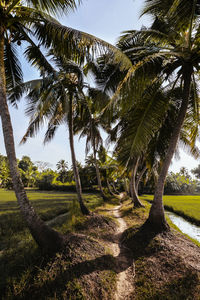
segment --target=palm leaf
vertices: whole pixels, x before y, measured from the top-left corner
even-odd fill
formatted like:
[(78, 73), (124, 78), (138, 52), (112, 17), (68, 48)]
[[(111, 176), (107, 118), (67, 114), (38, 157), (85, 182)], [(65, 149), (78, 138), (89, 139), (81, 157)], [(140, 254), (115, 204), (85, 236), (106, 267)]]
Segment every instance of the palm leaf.
[(51, 0), (47, 1), (43, 0), (26, 0), (26, 3), (31, 7), (33, 7), (39, 10), (44, 11), (48, 13), (52, 13), (55, 14), (59, 12), (61, 13), (65, 12), (65, 13), (71, 10), (74, 10), (81, 1), (82, 0), (76, 0), (78, 1), (72, 0)]
[(122, 69), (128, 69), (131, 65), (129, 58), (125, 55), (118, 49), (112, 45), (94, 36), (84, 32), (73, 29), (51, 21), (47, 21), (47, 22), (35, 24), (35, 33), (40, 42), (48, 48), (52, 47), (58, 55), (63, 55), (69, 57), (83, 59), (83, 57), (92, 56), (96, 55), (97, 56), (103, 53), (110, 51), (114, 54), (114, 60), (119, 63)]
[(144, 96), (142, 102), (138, 103), (133, 112), (130, 124), (122, 134), (120, 140), (126, 139), (130, 145), (130, 153), (131, 157), (135, 155), (138, 156), (145, 151), (150, 141), (154, 136), (156, 131), (158, 131), (162, 124), (163, 120), (168, 108), (169, 103), (169, 99), (166, 99), (163, 93), (159, 92), (155, 92), (151, 87), (149, 89)]
[[(17, 52), (16, 47), (13, 43), (9, 43), (8, 40), (5, 40), (5, 46), (4, 57), (5, 69), (6, 79), (7, 91), (9, 95), (10, 91), (18, 85), (22, 84), (23, 80), (23, 74), (21, 69), (21, 65), (18, 59), (18, 55)], [(16, 104), (15, 98), (13, 97), (14, 98), (9, 98), (12, 104)]]

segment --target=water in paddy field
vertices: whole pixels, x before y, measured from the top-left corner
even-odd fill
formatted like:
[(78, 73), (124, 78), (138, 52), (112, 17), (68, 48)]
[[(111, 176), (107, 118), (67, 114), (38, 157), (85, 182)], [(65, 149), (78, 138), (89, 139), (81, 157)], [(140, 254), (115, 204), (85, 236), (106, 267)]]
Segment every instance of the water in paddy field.
[(200, 227), (191, 223), (183, 218), (179, 216), (174, 213), (170, 212), (167, 212), (167, 214), (170, 219), (181, 231), (199, 242), (200, 242)]

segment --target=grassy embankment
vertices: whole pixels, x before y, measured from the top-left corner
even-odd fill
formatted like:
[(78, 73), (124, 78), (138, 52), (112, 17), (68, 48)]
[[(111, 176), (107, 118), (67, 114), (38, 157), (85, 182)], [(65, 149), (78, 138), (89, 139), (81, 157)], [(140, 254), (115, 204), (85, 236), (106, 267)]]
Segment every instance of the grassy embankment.
[[(59, 256), (53, 262), (55, 269), (51, 267), (51, 261), (42, 257), (40, 252), (28, 231), (19, 211), (14, 193), (10, 191), (0, 190), (0, 274), (2, 274), (0, 278), (0, 294), (3, 299), (37, 299), (41, 297), (45, 298), (49, 294), (53, 299), (57, 299), (56, 293), (64, 293), (66, 289), (69, 294), (66, 295), (67, 299), (83, 299), (80, 285), (75, 275), (70, 274), (70, 278), (66, 279), (66, 287), (62, 279), (56, 280), (56, 273), (61, 273), (57, 270), (61, 268), (65, 269), (70, 266), (70, 261)], [(54, 219), (51, 226), (63, 233), (67, 234), (81, 230), (82, 224), (86, 222), (87, 218), (81, 215), (77, 201), (76, 194), (71, 193), (53, 192), (43, 192), (29, 191), (28, 196), (32, 204), (43, 220), (48, 221)], [(94, 210), (98, 206), (102, 205), (103, 201), (99, 195), (89, 194), (84, 194), (84, 199), (86, 204), (90, 210)], [(105, 278), (110, 276), (112, 281), (112, 273), (106, 272)], [(77, 253), (76, 258), (82, 259), (80, 253)], [(91, 246), (95, 241), (86, 241)], [(58, 218), (57, 216), (65, 214), (64, 217)], [(104, 254), (104, 247), (100, 250)], [(96, 249), (100, 247), (96, 244)], [(84, 250), (78, 249), (84, 253)], [(48, 286), (51, 281), (52, 285)], [(57, 262), (59, 265), (57, 268)], [(36, 292), (38, 289), (38, 295)]]
[[(135, 288), (134, 294), (132, 295), (133, 299), (138, 300), (144, 299), (149, 300), (177, 300), (182, 299), (199, 300), (200, 290), (200, 271), (200, 266), (199, 262), (200, 256), (198, 247), (182, 235), (173, 229), (170, 233), (156, 235), (147, 228), (141, 228), (148, 216), (150, 205), (147, 201), (142, 200), (145, 205), (145, 208), (133, 209), (129, 199), (123, 205), (121, 209), (122, 216), (127, 223), (129, 228), (124, 233), (122, 237), (122, 242), (127, 247), (131, 249), (134, 263), (135, 265), (135, 272), (134, 276)], [(142, 199), (149, 199), (149, 195)]]
[[(200, 225), (200, 195), (164, 195), (163, 197), (165, 208), (170, 211), (174, 212), (197, 225)], [(146, 200), (153, 200), (153, 195), (145, 195), (139, 198)]]

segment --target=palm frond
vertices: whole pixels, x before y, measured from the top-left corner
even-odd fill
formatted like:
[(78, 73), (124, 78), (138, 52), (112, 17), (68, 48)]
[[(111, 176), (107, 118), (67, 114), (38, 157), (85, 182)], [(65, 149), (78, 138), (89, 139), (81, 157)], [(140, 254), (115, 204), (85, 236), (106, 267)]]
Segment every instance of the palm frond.
[(35, 79), (37, 80), (32, 80), (27, 82), (23, 82), (23, 83), (17, 85), (9, 91), (8, 98), (11, 102), (14, 102), (19, 101), (23, 94), (28, 93), (32, 90), (32, 91), (35, 90), (39, 89), (41, 87), (42, 83), (41, 79)]
[(26, 0), (26, 3), (31, 7), (33, 7), (39, 10), (44, 11), (48, 13), (52, 13), (54, 14), (61, 13), (65, 12), (66, 13), (71, 10), (74, 10), (81, 1), (82, 0), (51, 0), (47, 1), (43, 0)]
[(141, 16), (145, 14), (150, 14), (156, 16), (160, 16), (162, 17), (168, 14), (169, 9), (172, 5), (174, 1), (175, 0), (145, 0), (144, 8), (143, 8)]
[(45, 117), (40, 115), (37, 115), (36, 117), (31, 120), (27, 129), (26, 132), (22, 138), (20, 142), (20, 144), (23, 144), (27, 142), (27, 141), (30, 137), (34, 137), (39, 131), (44, 124), (45, 120)]
[(126, 128), (122, 133), (121, 137), (118, 143), (123, 143), (124, 139), (129, 145), (130, 153), (131, 157), (135, 155), (138, 156), (145, 151), (150, 141), (154, 137), (156, 130), (157, 132), (163, 123), (163, 119), (167, 111), (169, 103), (169, 99), (166, 99), (165, 95), (161, 92), (157, 91), (157, 92), (151, 88), (149, 88), (144, 95), (143, 100), (137, 104), (134, 110), (132, 115), (131, 120)]
[(185, 28), (183, 27), (187, 28), (190, 26), (191, 20), (199, 15), (199, 5), (198, 1), (194, 0), (162, 0), (164, 1), (158, 0), (146, 0), (142, 15), (147, 14), (149, 14), (154, 16), (158, 16), (160, 18), (167, 18), (171, 24), (177, 28), (178, 29)]
[(22, 84), (23, 80), (23, 75), (20, 62), (19, 63), (16, 47), (13, 43), (9, 43), (8, 40), (5, 40), (4, 60), (5, 65), (5, 69), (6, 81), (8, 97), (11, 103), (14, 105), (16, 105), (16, 100), (18, 100), (14, 97), (11, 97), (9, 98), (9, 94), (11, 91), (13, 89), (18, 85)]
[(64, 115), (62, 113), (58, 113), (59, 109), (60, 110), (59, 106), (55, 111), (54, 115), (52, 117), (49, 121), (48, 124), (48, 128), (45, 134), (44, 143), (45, 144), (49, 142), (53, 139), (58, 128), (60, 124), (64, 123), (65, 122), (66, 124), (66, 120), (64, 120)]
[(35, 24), (35, 33), (40, 42), (48, 48), (52, 47), (58, 55), (61, 55), (69, 57), (78, 58), (82, 60), (84, 57), (98, 56), (106, 52), (111, 51), (113, 54), (115, 62), (120, 64), (121, 69), (128, 69), (131, 65), (129, 58), (121, 51), (114, 46), (94, 36), (87, 33), (70, 28), (57, 23), (48, 21), (48, 22), (41, 23)]

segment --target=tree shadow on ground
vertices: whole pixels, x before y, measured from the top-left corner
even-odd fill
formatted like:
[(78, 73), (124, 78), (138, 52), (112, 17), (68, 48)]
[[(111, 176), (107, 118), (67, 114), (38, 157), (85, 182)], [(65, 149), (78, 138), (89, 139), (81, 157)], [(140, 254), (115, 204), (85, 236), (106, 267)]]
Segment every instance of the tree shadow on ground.
[[(26, 300), (31, 294), (31, 299), (38, 299), (39, 295), (53, 296), (56, 290), (65, 290), (67, 285), (71, 282), (75, 282), (77, 279), (80, 280), (85, 276), (94, 276), (94, 274), (100, 275), (101, 272), (106, 271), (110, 271), (116, 274), (120, 273), (126, 270), (133, 265), (133, 260), (130, 254), (130, 250), (123, 246), (125, 245), (120, 244), (120, 252), (118, 256), (114, 256), (109, 254), (100, 255), (92, 259), (84, 259), (88, 252), (88, 250), (83, 243), (82, 247), (79, 243), (80, 248), (83, 251), (81, 260), (79, 256), (78, 262), (73, 262), (74, 257), (70, 258), (64, 251), (63, 255), (63, 259), (57, 264), (55, 262), (51, 263), (51, 266), (48, 272), (48, 281), (43, 279), (39, 286), (37, 286), (37, 292), (34, 285), (27, 290), (23, 292), (23, 296)], [(65, 247), (69, 250), (73, 252), (71, 242)], [(119, 239), (119, 235), (116, 235), (115, 240)], [(94, 245), (93, 251), (96, 246)]]
[(186, 260), (177, 250), (173, 250), (173, 243), (176, 243), (176, 235), (169, 231), (167, 232), (158, 234), (153, 231), (145, 224), (145, 225), (127, 229), (122, 236), (121, 242), (130, 249), (136, 267), (135, 290), (135, 295), (136, 299), (161, 300), (173, 300), (186, 299), (195, 300), (199, 299), (199, 293), (200, 291), (198, 271), (189, 265)]
[(154, 252), (158, 250), (159, 246), (159, 245), (154, 238), (156, 237), (158, 233), (149, 229), (146, 225), (141, 225), (143, 226), (137, 226), (133, 228), (130, 228), (124, 231), (121, 238), (121, 243), (126, 247), (130, 249), (132, 254), (133, 259), (136, 260), (141, 257), (147, 255), (153, 254)]

